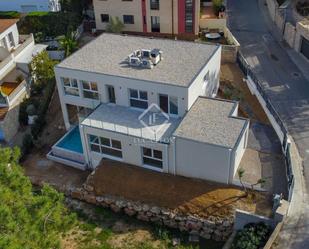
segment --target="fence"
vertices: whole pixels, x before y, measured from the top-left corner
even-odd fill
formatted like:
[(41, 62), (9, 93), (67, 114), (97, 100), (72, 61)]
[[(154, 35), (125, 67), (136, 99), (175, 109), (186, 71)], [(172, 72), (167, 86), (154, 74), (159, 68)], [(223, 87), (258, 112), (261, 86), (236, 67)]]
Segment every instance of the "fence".
[(287, 168), (288, 187), (289, 193), (289, 201), (291, 198), (291, 194), (293, 190), (294, 182), (294, 178), (292, 170), (291, 159), (290, 148), (290, 144), (288, 140), (288, 131), (286, 127), (271, 102), (262, 84), (254, 72), (251, 67), (240, 52), (238, 52), (237, 57), (237, 62), (239, 66), (243, 72), (255, 85), (256, 90), (263, 99), (266, 105), (262, 105), (266, 113), (271, 120), (276, 123), (272, 124), (280, 128), (280, 131), (275, 129), (279, 137), (281, 137), (280, 142), (281, 140), (282, 147), (285, 157)]

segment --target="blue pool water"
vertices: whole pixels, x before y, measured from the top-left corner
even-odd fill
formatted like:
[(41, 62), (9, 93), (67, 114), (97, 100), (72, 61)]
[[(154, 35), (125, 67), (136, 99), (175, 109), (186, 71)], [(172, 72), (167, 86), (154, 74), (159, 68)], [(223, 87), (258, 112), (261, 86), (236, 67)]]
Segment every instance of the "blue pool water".
[(72, 151), (83, 154), (83, 150), (81, 141), (80, 132), (78, 127), (75, 127), (75, 128), (71, 130), (69, 134), (59, 143), (57, 144), (57, 148), (58, 147)]

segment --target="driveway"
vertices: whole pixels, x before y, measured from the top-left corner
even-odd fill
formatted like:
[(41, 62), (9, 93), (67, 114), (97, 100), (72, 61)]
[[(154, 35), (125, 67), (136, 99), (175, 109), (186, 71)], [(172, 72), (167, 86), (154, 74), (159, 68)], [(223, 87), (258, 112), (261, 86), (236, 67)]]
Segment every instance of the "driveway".
[[(288, 53), (290, 49), (275, 39), (274, 32), (271, 28), (268, 16), (265, 16), (266, 10), (264, 3), (257, 0), (228, 0), (228, 8), (229, 28), (241, 44), (241, 50), (247, 60), (263, 84), (267, 93), (270, 98), (272, 103), (287, 126), (288, 130), (293, 137), (297, 145), (300, 154), (303, 159), (304, 175), (307, 186), (309, 182), (309, 82), (289, 57)], [(288, 231), (284, 231), (285, 238), (279, 248), (304, 248), (308, 247), (309, 241), (309, 200), (306, 196), (304, 209), (300, 217), (295, 217), (298, 221), (294, 227), (290, 227)]]

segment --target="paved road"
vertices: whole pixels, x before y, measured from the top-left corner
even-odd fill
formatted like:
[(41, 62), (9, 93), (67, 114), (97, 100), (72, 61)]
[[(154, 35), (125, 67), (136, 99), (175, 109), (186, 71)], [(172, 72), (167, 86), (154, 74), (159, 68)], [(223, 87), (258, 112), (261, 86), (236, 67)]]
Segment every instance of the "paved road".
[[(305, 182), (309, 187), (309, 82), (289, 57), (288, 52), (289, 48), (275, 39), (275, 33), (268, 18), (265, 14), (265, 6), (258, 0), (228, 0), (228, 8), (229, 25), (230, 29), (241, 45), (241, 50), (249, 63), (257, 74), (258, 78), (262, 81), (265, 88), (274, 106), (287, 126), (290, 133), (293, 137), (303, 160)], [(285, 227), (284, 235), (280, 243), (283, 243), (277, 248), (309, 248), (309, 198), (305, 195), (304, 204), (304, 208), (299, 217), (294, 217), (295, 224)]]

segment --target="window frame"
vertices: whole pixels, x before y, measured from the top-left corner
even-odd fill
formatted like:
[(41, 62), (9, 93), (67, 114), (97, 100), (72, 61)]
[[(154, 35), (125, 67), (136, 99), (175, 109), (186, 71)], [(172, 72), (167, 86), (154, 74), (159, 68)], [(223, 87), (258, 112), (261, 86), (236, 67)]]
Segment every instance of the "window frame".
[[(161, 109), (160, 96), (164, 96), (168, 98), (168, 113), (167, 113), (168, 115), (178, 117), (179, 115), (179, 107), (178, 102), (179, 104), (178, 97), (174, 96), (171, 96), (167, 94), (162, 94), (160, 92), (158, 96), (159, 100), (159, 105)], [(177, 103), (177, 113), (172, 113), (171, 110), (171, 98), (172, 98), (176, 99)]]
[[(61, 81), (64, 91), (65, 95), (75, 96), (80, 97), (79, 87), (78, 82), (78, 80), (76, 79), (65, 77), (61, 77)], [(69, 80), (69, 85), (65, 85), (64, 81), (65, 79)], [(76, 91), (77, 94), (72, 94), (72, 92), (68, 91), (68, 89), (71, 90)], [(73, 84), (71, 83), (75, 80), (77, 84), (76, 88)]]
[[(105, 157), (112, 158), (110, 159), (122, 160), (123, 158), (122, 144), (120, 140), (118, 140), (110, 138), (98, 136), (90, 134), (88, 134), (88, 139), (89, 147), (91, 152), (98, 153), (104, 156)], [(121, 156), (118, 156), (111, 154), (104, 153), (102, 148), (105, 148), (109, 150), (119, 153), (119, 151)], [(102, 143), (103, 138), (109, 142), (109, 145)], [(118, 143), (120, 144), (120, 148), (116, 146), (113, 145), (113, 141)], [(94, 150), (92, 149), (93, 147), (91, 146), (98, 146), (99, 150), (99, 151)], [(92, 141), (91, 137), (92, 137), (95, 139)], [(95, 141), (97, 141), (98, 142), (93, 142)]]
[[(129, 25), (132, 24), (130, 25), (135, 24), (135, 20), (134, 15), (123, 15), (123, 23), (127, 25)], [(125, 21), (125, 17), (128, 18), (129, 17), (133, 19), (129, 22), (126, 20)]]
[[(110, 19), (110, 18), (109, 14), (100, 14), (101, 22), (104, 23), (109, 23)], [(104, 15), (106, 19), (107, 16), (107, 20), (105, 22), (103, 19)]]
[[(97, 83), (92, 81), (80, 80), (80, 81), (82, 88), (83, 98), (97, 100), (101, 99), (99, 97), (99, 92), (98, 85)], [(90, 98), (85, 96), (85, 92), (86, 92), (92, 95), (93, 96), (97, 96), (97, 98)], [(92, 88), (92, 84), (95, 84), (96, 86), (96, 90), (93, 90)], [(84, 88), (84, 84), (88, 84), (89, 89)]]
[[(163, 171), (164, 162), (163, 157), (163, 151), (160, 150), (147, 147), (141, 147), (141, 151), (142, 161), (144, 167), (147, 168), (158, 171)], [(161, 164), (160, 166), (154, 165), (147, 163), (145, 163), (145, 158), (154, 161), (159, 162)], [(144, 149), (149, 150), (150, 150), (151, 154), (149, 157), (149, 155), (145, 155), (144, 150)], [(155, 151), (156, 151), (161, 153), (161, 158), (155, 157)]]
[[(143, 90), (131, 89), (129, 89), (129, 103), (131, 108), (134, 108), (138, 109), (143, 110), (147, 109), (149, 107), (148, 98), (148, 92)], [(146, 103), (146, 107), (144, 108), (142, 107), (132, 106), (132, 101)], [(137, 97), (132, 97), (131, 95), (131, 91), (137, 91)], [(146, 93), (146, 99), (142, 98), (141, 97), (141, 92)]]
[(150, 2), (150, 10), (160, 10), (160, 0), (149, 0)]

